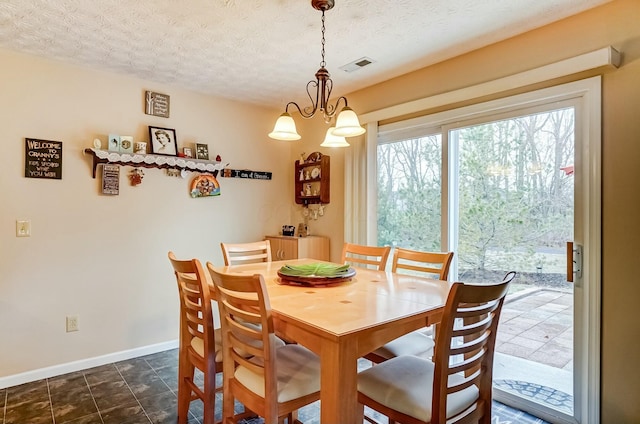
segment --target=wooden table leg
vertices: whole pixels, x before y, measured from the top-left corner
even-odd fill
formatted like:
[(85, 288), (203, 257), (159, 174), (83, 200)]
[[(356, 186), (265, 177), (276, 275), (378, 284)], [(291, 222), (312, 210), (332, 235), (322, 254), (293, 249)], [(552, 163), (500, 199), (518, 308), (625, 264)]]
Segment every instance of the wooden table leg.
[(321, 423), (326, 424), (355, 424), (357, 415), (357, 366), (356, 341), (340, 339), (336, 341), (324, 340), (322, 344), (321, 363)]

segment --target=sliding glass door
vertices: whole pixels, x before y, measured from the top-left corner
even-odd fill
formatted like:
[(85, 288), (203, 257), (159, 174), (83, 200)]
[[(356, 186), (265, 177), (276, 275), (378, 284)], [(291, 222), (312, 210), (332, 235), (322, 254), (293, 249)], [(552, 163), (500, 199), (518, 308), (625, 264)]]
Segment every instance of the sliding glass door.
[[(565, 423), (587, 423), (597, 416), (597, 408), (590, 403), (597, 399), (599, 380), (598, 364), (599, 316), (599, 192), (599, 133), (599, 117), (590, 106), (589, 89), (576, 90), (550, 89), (480, 105), (380, 127), (377, 148), (377, 226), (378, 244), (423, 250), (456, 252), (449, 279), (480, 284), (500, 280), (508, 270), (518, 272), (505, 304), (499, 329), (494, 366), (494, 398), (552, 422)], [(575, 242), (581, 254), (567, 253), (567, 242)], [(575, 263), (578, 273), (567, 276), (567, 260)], [(581, 264), (581, 255), (593, 258)]]
[(519, 111), (510, 117), (449, 130), (450, 146), (458, 183), (452, 190), (458, 201), (457, 220), (452, 223), (452, 245), (457, 254), (455, 274), (460, 281), (478, 284), (500, 280), (505, 273), (512, 270), (518, 272), (503, 307), (494, 362), (495, 398), (518, 408), (547, 416), (552, 415), (560, 422), (573, 422), (574, 408), (573, 366), (574, 362), (573, 333), (581, 331), (580, 322), (574, 322), (574, 292), (572, 283), (567, 282), (566, 265), (566, 243), (574, 239), (574, 200), (575, 110), (570, 104), (560, 108), (554, 103), (549, 110)]

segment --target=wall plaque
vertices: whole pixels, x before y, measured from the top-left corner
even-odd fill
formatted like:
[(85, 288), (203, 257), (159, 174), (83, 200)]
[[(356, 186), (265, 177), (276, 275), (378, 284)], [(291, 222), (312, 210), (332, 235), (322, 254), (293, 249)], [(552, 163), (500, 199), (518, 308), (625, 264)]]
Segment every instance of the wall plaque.
[(31, 178), (62, 179), (62, 142), (58, 141), (42, 140), (39, 139), (25, 138), (25, 177)]
[(150, 91), (146, 91), (145, 98), (146, 104), (145, 109), (145, 113), (149, 115), (157, 116), (162, 117), (169, 118), (170, 110), (170, 96), (165, 94), (158, 93)]
[(120, 166), (112, 164), (104, 164), (102, 171), (102, 193), (110, 195), (119, 195), (119, 190)]
[(272, 180), (272, 173), (270, 172), (259, 171), (243, 170), (237, 170), (225, 168), (222, 173), (222, 177), (233, 178), (258, 179), (263, 180)]

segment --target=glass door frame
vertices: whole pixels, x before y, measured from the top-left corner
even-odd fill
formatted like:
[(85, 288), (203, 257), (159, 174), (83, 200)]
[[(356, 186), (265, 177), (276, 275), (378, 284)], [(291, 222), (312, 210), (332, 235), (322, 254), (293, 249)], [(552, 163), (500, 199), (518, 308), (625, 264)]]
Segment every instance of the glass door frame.
[[(370, 188), (375, 186), (375, 153), (376, 135), (420, 127), (426, 128), (441, 127), (443, 144), (442, 155), (442, 230), (443, 250), (452, 247), (452, 223), (457, 222), (457, 201), (451, 189), (457, 186), (457, 173), (453, 166), (451, 144), (447, 129), (460, 126), (463, 121), (471, 122), (480, 118), (570, 100), (574, 102), (576, 119), (575, 138), (575, 218), (574, 243), (583, 246), (583, 273), (581, 278), (575, 278), (574, 323), (582, 323), (574, 335), (574, 352), (580, 352), (574, 363), (574, 420), (562, 420), (550, 411), (534, 409), (542, 418), (550, 421), (583, 423), (596, 422), (600, 419), (600, 369), (601, 289), (601, 76), (590, 78), (434, 114), (382, 126), (377, 128), (370, 124), (367, 139), (367, 179), (369, 188), (367, 198), (369, 216), (373, 215), (375, 223), (375, 198)], [(376, 225), (369, 225), (369, 241), (375, 242), (375, 236), (370, 232)]]

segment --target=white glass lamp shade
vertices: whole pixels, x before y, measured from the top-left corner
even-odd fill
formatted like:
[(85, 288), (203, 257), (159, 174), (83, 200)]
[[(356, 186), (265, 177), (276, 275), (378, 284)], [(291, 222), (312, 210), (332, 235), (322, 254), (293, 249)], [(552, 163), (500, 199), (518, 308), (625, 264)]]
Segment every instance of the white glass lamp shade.
[(325, 138), (323, 142), (320, 146), (325, 147), (348, 147), (350, 146), (344, 137), (340, 137), (333, 134), (335, 127), (331, 127), (327, 130)]
[(292, 141), (299, 140), (301, 137), (297, 132), (294, 120), (289, 113), (285, 112), (277, 119), (276, 123), (272, 132), (267, 135), (273, 139), (287, 141)]
[(336, 136), (347, 137), (357, 136), (365, 133), (366, 131), (360, 124), (358, 118), (356, 114), (352, 109), (348, 107), (344, 107), (337, 117), (336, 122), (336, 126), (332, 133), (332, 134)]

